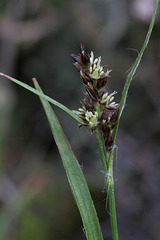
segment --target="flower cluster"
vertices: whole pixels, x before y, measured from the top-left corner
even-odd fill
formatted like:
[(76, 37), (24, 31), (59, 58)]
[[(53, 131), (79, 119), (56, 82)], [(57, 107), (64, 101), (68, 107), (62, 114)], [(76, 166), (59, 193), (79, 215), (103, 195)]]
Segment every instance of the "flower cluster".
[(84, 123), (83, 125), (89, 127), (93, 131), (99, 128), (102, 130), (106, 148), (107, 152), (111, 150), (113, 142), (113, 129), (117, 120), (118, 116), (119, 109), (119, 105), (113, 101), (116, 91), (110, 94), (106, 91), (105, 86), (107, 82), (107, 79), (111, 70), (105, 70), (106, 66), (101, 66), (101, 57), (95, 58), (94, 60), (94, 53), (89, 54), (83, 44), (81, 44), (81, 51), (80, 55), (71, 54), (71, 56), (75, 62), (74, 64), (78, 70), (85, 86), (86, 92), (85, 97), (82, 101), (82, 108), (77, 109), (80, 111), (74, 111), (83, 119)]

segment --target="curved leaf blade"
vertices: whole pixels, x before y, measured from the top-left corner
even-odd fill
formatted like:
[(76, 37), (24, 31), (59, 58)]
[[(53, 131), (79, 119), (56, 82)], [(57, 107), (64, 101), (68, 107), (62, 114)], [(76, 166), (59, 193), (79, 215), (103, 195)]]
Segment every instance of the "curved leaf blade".
[(27, 84), (24, 83), (14, 78), (0, 72), (0, 75), (6, 78), (19, 85), (33, 93), (45, 99), (49, 102), (62, 109), (63, 110), (76, 120), (80, 123), (83, 124), (83, 120), (75, 113), (71, 110), (67, 108), (67, 107), (55, 100), (46, 95), (41, 92), (38, 91)]
[[(70, 145), (67, 140), (59, 122), (50, 105), (44, 98), (40, 97), (40, 99), (48, 119), (51, 129), (53, 135), (57, 145), (66, 173), (67, 177), (75, 199), (77, 205), (82, 219), (85, 230), (86, 236), (88, 240), (103, 240), (103, 238), (100, 227), (99, 222), (93, 202), (84, 176), (77, 160), (72, 150)], [(42, 92), (38, 83), (35, 78), (33, 81), (36, 89), (42, 93)]]
[[(150, 23), (150, 25), (145, 39), (141, 49), (132, 67), (132, 68), (127, 77), (126, 83), (125, 83), (119, 108), (119, 114), (118, 119), (115, 126), (113, 134), (113, 145), (114, 147), (115, 146), (115, 142), (118, 130), (120, 120), (122, 113), (124, 109), (127, 98), (127, 96), (131, 82), (140, 63), (143, 56), (144, 52), (146, 49), (150, 39), (151, 35), (155, 22), (159, 5), (160, 0), (157, 0), (154, 11), (152, 19)], [(112, 159), (113, 159), (114, 153), (115, 148), (113, 147), (113, 148), (110, 154), (109, 158)]]

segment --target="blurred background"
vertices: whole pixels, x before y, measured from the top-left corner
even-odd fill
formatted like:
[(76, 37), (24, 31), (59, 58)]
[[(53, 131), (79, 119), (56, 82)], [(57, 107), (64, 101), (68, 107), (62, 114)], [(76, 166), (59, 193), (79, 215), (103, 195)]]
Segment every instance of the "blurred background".
[[(139, 52), (144, 41), (154, 9), (155, 1), (151, 0), (80, 0), (0, 0), (0, 71), (26, 83), (32, 85), (31, 77), (36, 77), (45, 93), (71, 109), (78, 109), (84, 93), (84, 87), (77, 71), (70, 56), (71, 53), (79, 53), (79, 44), (83, 42), (89, 51), (94, 51), (96, 57), (102, 56), (102, 64), (107, 64), (112, 71), (107, 86), (108, 92), (119, 91), (115, 98), (119, 103), (127, 75)], [(81, 220), (70, 190), (64, 170), (44, 112), (37, 96), (1, 77), (0, 82), (0, 234), (0, 240), (84, 240), (85, 236)], [(127, 240), (156, 240), (160, 239), (160, 122), (160, 106), (159, 102), (160, 78), (160, 25), (158, 17), (149, 44), (131, 85), (128, 96), (127, 103), (122, 116), (118, 134), (114, 168), (118, 222), (120, 239)], [(95, 136), (85, 128), (78, 129), (77, 122), (65, 113), (53, 106), (68, 139), (82, 167), (95, 203), (105, 240), (111, 240), (109, 213), (105, 209), (105, 202), (107, 195), (105, 187), (103, 170)]]

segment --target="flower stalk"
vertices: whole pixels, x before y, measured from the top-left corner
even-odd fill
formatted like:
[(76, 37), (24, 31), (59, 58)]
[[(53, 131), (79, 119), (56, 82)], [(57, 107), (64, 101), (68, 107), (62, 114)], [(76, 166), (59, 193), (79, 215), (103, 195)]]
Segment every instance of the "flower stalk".
[(117, 223), (116, 208), (114, 190), (113, 167), (113, 159), (110, 154), (113, 148), (113, 136), (114, 130), (118, 117), (119, 109), (119, 105), (114, 100), (114, 96), (117, 92), (108, 93), (105, 88), (109, 76), (110, 70), (105, 70), (106, 66), (101, 66), (101, 57), (94, 59), (94, 53), (89, 54), (83, 44), (81, 44), (81, 51), (80, 55), (71, 54), (72, 58), (76, 61), (74, 64), (78, 70), (85, 86), (86, 92), (85, 97), (82, 101), (82, 107), (75, 111), (80, 118), (85, 122), (79, 126), (85, 126), (89, 128), (93, 132), (95, 132), (97, 139), (100, 151), (103, 166), (105, 174), (108, 198), (110, 216), (112, 233), (114, 240), (118, 240), (118, 228)]
[(108, 192), (108, 197), (111, 225), (113, 240), (119, 240), (118, 231), (116, 211), (115, 197), (114, 188), (113, 165), (114, 152), (115, 146), (115, 142), (118, 129), (119, 123), (120, 118), (124, 109), (128, 91), (132, 80), (142, 58), (144, 52), (148, 44), (153, 28), (155, 21), (160, 0), (157, 0), (155, 8), (151, 22), (144, 43), (136, 60), (129, 74), (125, 84), (120, 104), (113, 102), (116, 91), (110, 94), (105, 90), (105, 86), (107, 82), (109, 76), (110, 70), (104, 71), (106, 66), (101, 66), (101, 57), (94, 59), (94, 55), (92, 51), (90, 55), (85, 48), (83, 44), (81, 44), (81, 54), (79, 55), (72, 54), (71, 56), (75, 61), (75, 65), (80, 73), (82, 79), (86, 89), (85, 99), (82, 102), (82, 107), (76, 112), (79, 117), (84, 121), (80, 126), (86, 126), (91, 129), (92, 132), (95, 131), (100, 151), (101, 158), (105, 173), (107, 190)]

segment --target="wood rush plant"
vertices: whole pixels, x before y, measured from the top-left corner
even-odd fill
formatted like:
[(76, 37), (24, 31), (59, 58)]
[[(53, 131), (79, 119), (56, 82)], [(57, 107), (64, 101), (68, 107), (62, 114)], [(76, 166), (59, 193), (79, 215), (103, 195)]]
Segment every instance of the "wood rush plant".
[(91, 132), (95, 133), (98, 143), (101, 158), (105, 174), (105, 179), (108, 198), (107, 197), (111, 226), (113, 240), (119, 240), (116, 211), (116, 207), (114, 189), (113, 164), (114, 157), (115, 143), (119, 122), (123, 110), (125, 105), (128, 91), (130, 84), (140, 62), (149, 41), (154, 24), (159, 3), (159, 0), (157, 0), (152, 20), (142, 48), (127, 78), (120, 103), (113, 102), (116, 91), (109, 93), (106, 88), (107, 80), (111, 71), (105, 68), (107, 66), (101, 66), (101, 57), (95, 58), (93, 51), (89, 54), (83, 44), (81, 44), (81, 51), (79, 55), (71, 54), (71, 56), (75, 62), (74, 64), (78, 70), (86, 91), (84, 99), (81, 102), (82, 106), (76, 111), (72, 111), (62, 104), (44, 94), (43, 93), (36, 79), (33, 77), (34, 88), (0, 72), (0, 75), (12, 81), (39, 96), (49, 122), (51, 130), (59, 151), (70, 186), (80, 213), (85, 231), (86, 239), (89, 240), (102, 240), (103, 237), (96, 211), (84, 176), (81, 168), (76, 158), (57, 118), (49, 103), (50, 102), (63, 110), (80, 123), (79, 126), (84, 126), (90, 129)]

